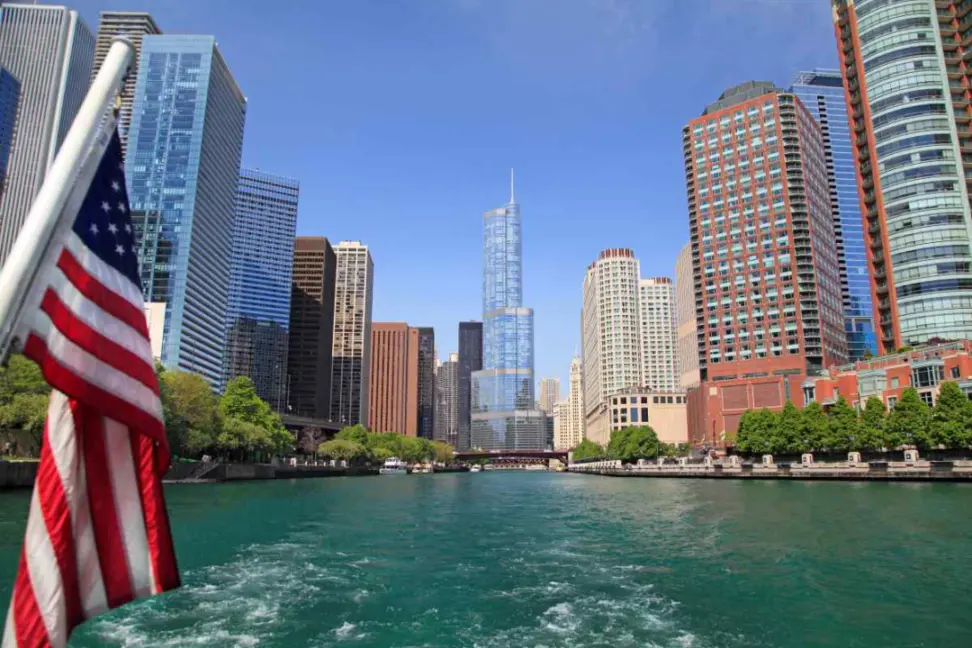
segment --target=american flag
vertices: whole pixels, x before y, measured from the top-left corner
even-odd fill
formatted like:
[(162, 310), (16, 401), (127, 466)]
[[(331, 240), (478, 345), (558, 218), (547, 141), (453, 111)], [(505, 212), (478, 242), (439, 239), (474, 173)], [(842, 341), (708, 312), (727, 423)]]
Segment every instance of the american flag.
[(179, 580), (161, 481), (170, 459), (141, 292), (135, 239), (129, 210), (120, 142), (116, 131), (102, 155), (89, 187), (75, 191), (84, 197), (77, 215), (65, 214), (74, 226), (61, 232), (41, 272), (35, 301), (40, 305), (23, 316), (22, 334), (26, 355), (38, 363), (52, 388), (40, 461), (18, 570), (1, 647), (65, 646), (73, 628), (85, 620), (137, 598), (178, 587)]

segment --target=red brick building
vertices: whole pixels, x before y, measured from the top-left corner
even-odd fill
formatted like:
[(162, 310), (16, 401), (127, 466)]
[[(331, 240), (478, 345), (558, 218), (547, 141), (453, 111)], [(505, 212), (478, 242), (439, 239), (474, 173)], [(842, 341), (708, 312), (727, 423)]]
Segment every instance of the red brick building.
[(374, 322), (372, 326), (370, 382), (370, 428), (377, 432), (394, 432), (409, 436), (416, 436), (418, 432), (419, 398), (419, 330), (405, 323), (389, 322)]
[(839, 267), (828, 185), (823, 139), (818, 125), (797, 97), (764, 82), (748, 82), (727, 90), (682, 130), (690, 223), (692, 260), (701, 385), (688, 395), (689, 436), (693, 443), (719, 444), (736, 431), (742, 411), (754, 407), (780, 408), (788, 398), (798, 402), (804, 377), (847, 361), (847, 343), (843, 319)]
[(798, 405), (803, 406), (816, 401), (825, 407), (835, 402), (842, 395), (849, 404), (862, 408), (869, 397), (878, 396), (889, 409), (895, 405), (906, 388), (915, 387), (924, 401), (931, 406), (936, 402), (941, 383), (954, 380), (972, 400), (972, 341), (965, 341), (925, 346), (905, 353), (893, 354), (830, 369), (829, 376), (807, 377), (802, 386), (802, 399), (793, 401)]

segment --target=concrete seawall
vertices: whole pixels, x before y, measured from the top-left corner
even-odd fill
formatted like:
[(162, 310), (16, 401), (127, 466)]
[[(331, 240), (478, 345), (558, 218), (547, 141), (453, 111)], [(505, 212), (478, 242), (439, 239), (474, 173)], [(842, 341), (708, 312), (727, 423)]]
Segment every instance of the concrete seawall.
[(872, 462), (861, 465), (817, 465), (810, 467), (789, 464), (732, 466), (692, 464), (687, 465), (641, 466), (586, 468), (581, 464), (568, 467), (568, 472), (614, 477), (655, 478), (729, 479), (775, 480), (864, 481), (972, 482), (972, 461), (933, 461), (908, 463), (902, 462)]
[(0, 461), (0, 490), (20, 488), (31, 488), (36, 477), (39, 463), (35, 461), (14, 462)]

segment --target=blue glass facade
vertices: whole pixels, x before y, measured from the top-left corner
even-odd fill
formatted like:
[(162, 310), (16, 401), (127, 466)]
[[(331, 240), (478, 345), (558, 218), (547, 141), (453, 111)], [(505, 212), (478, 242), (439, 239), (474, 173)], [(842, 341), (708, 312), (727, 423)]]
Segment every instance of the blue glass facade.
[(862, 359), (868, 354), (878, 355), (877, 338), (874, 324), (871, 289), (857, 181), (853, 147), (842, 78), (839, 70), (816, 70), (799, 73), (789, 91), (797, 95), (821, 127), (825, 143), (831, 201), (835, 209), (834, 224), (838, 239), (838, 253), (841, 265), (841, 278), (845, 327), (847, 335), (849, 356), (852, 361)]
[(287, 363), (294, 242), (298, 209), (299, 185), (297, 181), (245, 168), (240, 173), (233, 240), (232, 267), (227, 310), (226, 382), (238, 376), (249, 376), (254, 382), (258, 395), (279, 411), (283, 411), (286, 403)]
[(519, 206), (512, 197), (506, 206), (487, 212), (484, 217), (483, 324), (483, 344), (482, 369), (471, 373), (471, 446), (483, 449), (541, 449), (547, 446), (545, 418), (543, 412), (535, 410), (533, 351), (534, 334), (532, 309), (523, 307), (522, 264), (522, 232)]
[(216, 390), (223, 384), (223, 350), (225, 345), (227, 305), (230, 283), (234, 208), (240, 168), (246, 102), (211, 36), (151, 35), (143, 37), (127, 151), (126, 174), (134, 224), (139, 235), (142, 282), (146, 301), (166, 303), (161, 360), (168, 366), (201, 374)]
[(0, 193), (2, 193), (5, 182), (15, 123), (20, 89), (20, 83), (7, 69), (0, 67)]

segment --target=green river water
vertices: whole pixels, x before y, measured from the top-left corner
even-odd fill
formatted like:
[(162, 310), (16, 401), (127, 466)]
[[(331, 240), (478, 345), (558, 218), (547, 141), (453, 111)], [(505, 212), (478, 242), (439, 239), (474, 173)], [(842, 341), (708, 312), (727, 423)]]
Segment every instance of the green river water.
[[(967, 573), (972, 557), (972, 485), (801, 483), (606, 478), (552, 473), (481, 473), (171, 486), (167, 494), (184, 585), (181, 590), (122, 608), (86, 624), (75, 633), (71, 646), (263, 646), (270, 647), (569, 646), (713, 648), (751, 646), (972, 647), (972, 581)], [(5, 611), (25, 521), (28, 493), (0, 493), (0, 605)]]

